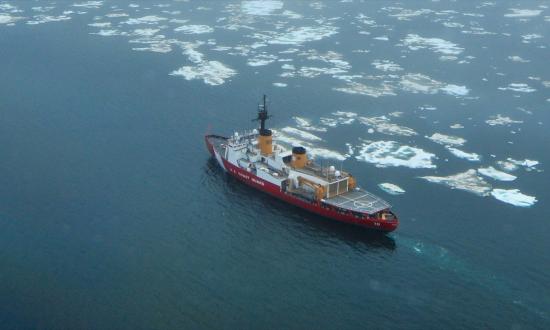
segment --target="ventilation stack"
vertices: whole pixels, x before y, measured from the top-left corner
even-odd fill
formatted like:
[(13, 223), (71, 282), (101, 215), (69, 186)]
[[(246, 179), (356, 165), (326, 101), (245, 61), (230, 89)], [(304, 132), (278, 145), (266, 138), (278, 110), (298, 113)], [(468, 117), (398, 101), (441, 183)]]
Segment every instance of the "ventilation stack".
[(271, 155), (273, 151), (272, 140), (272, 131), (268, 129), (261, 129), (258, 138), (258, 145), (262, 154), (265, 155)]
[(292, 150), (292, 161), (291, 163), (292, 167), (297, 168), (302, 168), (306, 165), (308, 160), (307, 158), (306, 149), (303, 147), (293, 147)]

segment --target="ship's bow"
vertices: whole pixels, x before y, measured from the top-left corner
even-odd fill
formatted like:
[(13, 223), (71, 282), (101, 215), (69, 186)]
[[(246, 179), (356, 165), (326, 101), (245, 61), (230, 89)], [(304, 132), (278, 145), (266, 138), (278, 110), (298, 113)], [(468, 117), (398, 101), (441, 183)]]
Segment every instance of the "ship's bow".
[(212, 156), (216, 155), (214, 153), (213, 136), (211, 135), (206, 135), (205, 138), (205, 143), (208, 150)]

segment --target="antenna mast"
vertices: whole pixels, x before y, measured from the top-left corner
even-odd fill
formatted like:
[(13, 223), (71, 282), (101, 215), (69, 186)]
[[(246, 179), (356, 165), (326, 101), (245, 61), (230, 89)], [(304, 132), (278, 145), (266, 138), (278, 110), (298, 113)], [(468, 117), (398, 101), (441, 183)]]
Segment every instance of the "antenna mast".
[(266, 96), (264, 93), (263, 98), (263, 104), (259, 104), (258, 107), (258, 117), (253, 120), (258, 121), (260, 121), (260, 132), (264, 132), (266, 130), (265, 125), (265, 121), (272, 116), (268, 114), (266, 98)]

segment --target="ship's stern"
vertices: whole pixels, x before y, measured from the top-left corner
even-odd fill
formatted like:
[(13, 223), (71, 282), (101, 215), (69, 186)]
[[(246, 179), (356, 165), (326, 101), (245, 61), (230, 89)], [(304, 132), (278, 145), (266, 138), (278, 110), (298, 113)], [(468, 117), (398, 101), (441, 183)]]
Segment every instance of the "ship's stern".
[(385, 232), (390, 232), (396, 230), (399, 225), (399, 221), (397, 216), (390, 210), (388, 209), (381, 212), (379, 212), (373, 220), (373, 221), (379, 229)]

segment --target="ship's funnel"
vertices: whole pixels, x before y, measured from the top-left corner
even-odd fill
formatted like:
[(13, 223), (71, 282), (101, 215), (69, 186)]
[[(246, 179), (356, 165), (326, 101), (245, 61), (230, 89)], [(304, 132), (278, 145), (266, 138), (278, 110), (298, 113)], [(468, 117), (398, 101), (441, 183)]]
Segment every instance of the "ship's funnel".
[(306, 149), (303, 147), (293, 147), (292, 150), (292, 161), (291, 165), (295, 168), (302, 168), (306, 165), (308, 160), (307, 158)]
[(267, 129), (261, 129), (260, 132), (258, 139), (258, 143), (261, 153), (265, 155), (271, 155), (273, 151), (272, 142), (272, 134), (271, 130)]

